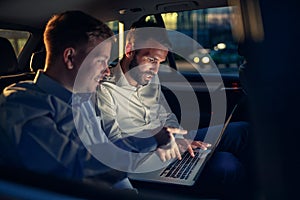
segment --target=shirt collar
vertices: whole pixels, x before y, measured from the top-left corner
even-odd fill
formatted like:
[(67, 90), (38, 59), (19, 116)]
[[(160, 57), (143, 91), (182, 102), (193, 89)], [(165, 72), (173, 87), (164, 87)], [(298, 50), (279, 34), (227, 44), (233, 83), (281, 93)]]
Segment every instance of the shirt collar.
[(115, 83), (117, 86), (129, 88), (136, 89), (136, 87), (135, 87), (131, 85), (130, 85), (125, 76), (123, 72), (121, 67), (120, 62), (115, 66), (117, 67), (113, 68), (112, 73), (115, 79)]
[(34, 80), (34, 83), (42, 90), (47, 93), (51, 95), (53, 95), (61, 99), (67, 103), (70, 104), (72, 99), (72, 92), (71, 92), (65, 88), (60, 84), (59, 83), (48, 76), (41, 70), (39, 70)]

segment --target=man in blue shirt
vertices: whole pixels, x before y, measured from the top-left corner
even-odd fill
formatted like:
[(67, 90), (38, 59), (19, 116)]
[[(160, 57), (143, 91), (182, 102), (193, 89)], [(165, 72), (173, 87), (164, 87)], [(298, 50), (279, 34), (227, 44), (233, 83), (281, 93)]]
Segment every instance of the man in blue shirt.
[[(0, 164), (22, 168), (42, 173), (85, 181), (91, 180), (106, 184), (109, 188), (126, 189), (133, 189), (125, 173), (120, 171), (131, 167), (135, 164), (128, 154), (120, 154), (108, 151), (107, 147), (112, 147), (100, 125), (100, 119), (90, 105), (94, 105), (94, 93), (99, 82), (110, 73), (107, 65), (113, 40), (113, 34), (109, 27), (100, 21), (79, 11), (70, 11), (55, 15), (48, 21), (44, 34), (44, 41), (46, 48), (47, 56), (44, 71), (40, 70), (33, 81), (21, 82), (6, 88), (0, 98)], [(139, 145), (137, 150), (141, 152), (155, 149), (170, 142), (173, 133), (180, 133), (175, 128), (161, 131), (160, 137), (139, 139), (148, 146)], [(103, 154), (109, 154), (109, 165), (100, 161), (91, 155), (88, 148), (97, 148)], [(117, 145), (127, 150), (123, 140), (117, 140)], [(124, 159), (133, 162), (118, 163)]]

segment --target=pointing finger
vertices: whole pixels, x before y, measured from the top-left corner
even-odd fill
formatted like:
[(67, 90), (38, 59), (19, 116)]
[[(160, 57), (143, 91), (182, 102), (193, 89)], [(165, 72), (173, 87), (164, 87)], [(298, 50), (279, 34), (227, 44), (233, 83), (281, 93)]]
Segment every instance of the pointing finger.
[(187, 130), (185, 130), (177, 128), (172, 128), (168, 127), (167, 130), (169, 132), (173, 134), (187, 134)]
[(191, 146), (192, 145), (188, 145), (187, 149), (191, 156), (194, 157), (195, 155), (193, 150)]

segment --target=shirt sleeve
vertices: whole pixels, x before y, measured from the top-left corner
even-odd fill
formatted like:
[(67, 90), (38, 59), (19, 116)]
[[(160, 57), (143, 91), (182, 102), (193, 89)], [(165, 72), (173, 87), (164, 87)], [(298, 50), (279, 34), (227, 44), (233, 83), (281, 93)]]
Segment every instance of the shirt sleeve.
[[(175, 114), (174, 114), (170, 108), (168, 103), (164, 96), (163, 91), (162, 93), (161, 88), (159, 85), (159, 104), (163, 106), (160, 107), (165, 109), (161, 109), (157, 112), (162, 113), (166, 113), (163, 115), (167, 116), (165, 118), (165, 127), (172, 127), (176, 128), (183, 129), (179, 123), (177, 118)], [(184, 138), (184, 136), (179, 134), (175, 134), (175, 138)]]
[[(92, 116), (94, 112), (85, 112), (91, 115), (86, 115), (81, 112), (78, 117), (74, 111), (73, 107), (60, 99), (50, 95), (39, 94), (31, 95), (26, 90), (26, 94), (16, 95), (13, 94), (8, 97), (0, 96), (0, 136), (0, 163), (10, 166), (15, 166), (21, 168), (25, 168), (32, 171), (63, 177), (81, 180), (96, 177), (102, 182), (112, 184), (125, 177), (123, 172), (128, 169), (134, 169), (144, 157), (144, 154), (132, 156), (124, 151), (124, 155), (117, 152), (110, 152), (109, 161), (113, 162), (112, 164), (119, 163), (121, 159), (128, 161), (124, 167), (124, 171), (119, 170), (102, 162), (93, 153), (106, 155), (109, 150), (107, 147), (109, 143), (100, 126), (92, 126), (97, 124), (97, 119), (86, 118)], [(84, 124), (81, 128), (87, 132), (91, 136), (89, 141), (97, 141), (97, 146), (102, 147), (95, 150), (101, 150), (98, 152), (91, 152), (82, 139), (79, 134), (80, 128), (74, 124), (77, 117), (82, 119), (85, 118)], [(117, 144), (125, 146), (123, 140), (116, 140)], [(100, 137), (93, 137), (100, 134)]]
[[(0, 146), (1, 153), (5, 154), (5, 157), (0, 156), (7, 162), (4, 164), (25, 168), (32, 171), (63, 177), (81, 180), (86, 177), (107, 173), (112, 171), (112, 170), (94, 158), (86, 149), (82, 144), (80, 140), (76, 135), (76, 131), (74, 125), (72, 112), (65, 112), (70, 109), (62, 109), (57, 116), (49, 104), (43, 104), (38, 101), (31, 100), (28, 104), (17, 103), (18, 100), (1, 104), (0, 118), (6, 120), (1, 120), (0, 125), (1, 129), (1, 143), (5, 143), (2, 139), (5, 139), (6, 146)], [(22, 101), (26, 101), (25, 95)]]
[(157, 143), (154, 137), (152, 137), (150, 130), (137, 133), (133, 136), (128, 136), (128, 134), (123, 132), (120, 128), (119, 124), (117, 120), (117, 107), (115, 106), (115, 102), (113, 98), (109, 92), (104, 88), (106, 87), (101, 87), (97, 92), (97, 101), (96, 106), (101, 116), (102, 122), (102, 127), (105, 133), (109, 139), (120, 147), (125, 149), (129, 149), (134, 152), (138, 152), (143, 153), (153, 151), (157, 148)]
[(46, 116), (40, 116), (25, 123), (22, 129), (22, 137), (20, 138), (20, 142), (18, 146), (19, 154), (22, 160), (22, 163), (29, 169), (36, 171), (48, 172), (56, 174), (60, 176), (64, 176), (81, 179), (85, 177), (97, 176), (100, 174), (110, 173), (111, 169), (104, 165), (93, 157), (86, 149), (80, 140), (76, 135), (74, 128), (65, 126), (62, 128), (70, 128), (71, 132), (67, 131), (59, 130), (61, 127), (50, 118)]
[(172, 111), (169, 106), (167, 100), (166, 100), (164, 95), (162, 91), (161, 92), (161, 88), (159, 85), (159, 104), (161, 105), (160, 108), (164, 108), (158, 111), (158, 113), (164, 113), (165, 119), (165, 125), (163, 126), (167, 127), (182, 128), (180, 125), (176, 116)]

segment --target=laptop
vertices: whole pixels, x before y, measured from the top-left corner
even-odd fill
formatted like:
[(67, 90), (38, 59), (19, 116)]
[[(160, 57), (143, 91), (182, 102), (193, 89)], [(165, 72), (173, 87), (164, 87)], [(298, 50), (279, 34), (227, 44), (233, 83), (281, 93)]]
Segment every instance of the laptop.
[(222, 129), (218, 134), (214, 143), (211, 147), (206, 150), (203, 150), (199, 148), (194, 149), (195, 156), (191, 157), (187, 151), (182, 154), (182, 160), (176, 159), (176, 158), (166, 162), (162, 162), (156, 153), (152, 153), (134, 172), (128, 173), (128, 177), (133, 180), (162, 183), (175, 184), (179, 185), (192, 186), (196, 181), (204, 167), (206, 163), (212, 155), (219, 143), (231, 119), (233, 114), (237, 107), (237, 104), (236, 104), (227, 119)]

